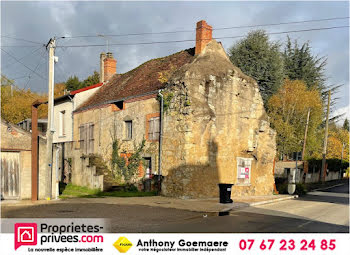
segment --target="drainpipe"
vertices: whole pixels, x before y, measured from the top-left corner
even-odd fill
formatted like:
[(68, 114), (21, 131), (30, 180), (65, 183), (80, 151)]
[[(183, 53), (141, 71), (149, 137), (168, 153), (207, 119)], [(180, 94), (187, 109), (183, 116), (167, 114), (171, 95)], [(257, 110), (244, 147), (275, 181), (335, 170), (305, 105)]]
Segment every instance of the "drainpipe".
[(162, 143), (163, 135), (163, 99), (163, 95), (161, 94), (161, 90), (159, 90), (158, 93), (161, 99), (160, 106), (160, 127), (159, 144), (159, 153), (158, 157), (159, 163), (158, 161), (159, 166), (158, 177), (158, 191), (160, 194), (161, 190), (161, 176), (162, 172), (161, 163)]
[[(73, 113), (75, 109), (74, 101), (72, 97), (69, 95), (68, 94), (68, 98), (71, 100), (72, 104), (72, 111), (71, 115), (72, 125), (71, 135), (71, 139), (73, 142), (74, 128), (74, 118)], [(64, 158), (64, 155), (63, 156)]]
[(57, 146), (56, 155), (56, 195), (55, 199), (57, 200), (59, 195), (59, 163), (58, 165), (59, 158), (59, 154), (61, 147), (60, 145)]

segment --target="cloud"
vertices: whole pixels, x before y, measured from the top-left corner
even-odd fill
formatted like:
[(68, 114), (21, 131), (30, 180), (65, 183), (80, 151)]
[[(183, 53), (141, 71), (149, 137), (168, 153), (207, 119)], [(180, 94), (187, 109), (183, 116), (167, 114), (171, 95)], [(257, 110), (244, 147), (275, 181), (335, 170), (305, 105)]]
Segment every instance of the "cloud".
[[(254, 24), (261, 24), (333, 17), (348, 16), (349, 2), (190, 2), (89, 2), (85, 1), (73, 2), (64, 1), (60, 2), (28, 2), (10, 2), (6, 1), (1, 3), (1, 25), (2, 35), (10, 35), (44, 43), (54, 36), (94, 35), (101, 34), (105, 35), (182, 30), (194, 30), (189, 33), (164, 34), (160, 35), (145, 35), (109, 38), (110, 43), (126, 43), (173, 40), (195, 39), (195, 26), (197, 21), (204, 19), (215, 28)], [(338, 109), (349, 105), (349, 47), (349, 31), (345, 29), (338, 29), (303, 33), (290, 34), (292, 39), (298, 39), (301, 43), (309, 41), (314, 54), (328, 57), (328, 63), (326, 71), (330, 84), (348, 84), (340, 89)], [(95, 70), (99, 70), (99, 56), (102, 51), (106, 51), (106, 47), (87, 47), (85, 48), (61, 48), (56, 50), (56, 54), (59, 58), (56, 74), (56, 82), (66, 80), (69, 76), (76, 75), (83, 80)], [(109, 48), (117, 59), (117, 72), (122, 73), (134, 68), (150, 59), (165, 56), (187, 48), (194, 47), (194, 42), (183, 42), (185, 43), (129, 46), (113, 46)], [(15, 81), (22, 88), (26, 83), (33, 91), (47, 91), (47, 81), (42, 79), (20, 64), (16, 63), (1, 71), (11, 79), (25, 75), (32, 75), (31, 79), (26, 78)], [(349, 25), (348, 19), (335, 21), (264, 27), (268, 31), (281, 31), (341, 25)], [(22, 62), (33, 69), (38, 65), (37, 72), (46, 77), (47, 70), (46, 53), (42, 50), (24, 58)], [(98, 44), (106, 43), (106, 38), (81, 37), (72, 39), (57, 39), (57, 45)], [(214, 37), (244, 35), (252, 29), (231, 29), (229, 30), (214, 30)], [(19, 59), (30, 52), (34, 48), (20, 48), (3, 48)], [(16, 41), (6, 38), (1, 38), (1, 45), (33, 45), (26, 42)], [(2, 66), (15, 61), (1, 51)], [(227, 49), (237, 40), (233, 39), (222, 39), (223, 46)], [(286, 35), (273, 35), (270, 39), (285, 42)]]

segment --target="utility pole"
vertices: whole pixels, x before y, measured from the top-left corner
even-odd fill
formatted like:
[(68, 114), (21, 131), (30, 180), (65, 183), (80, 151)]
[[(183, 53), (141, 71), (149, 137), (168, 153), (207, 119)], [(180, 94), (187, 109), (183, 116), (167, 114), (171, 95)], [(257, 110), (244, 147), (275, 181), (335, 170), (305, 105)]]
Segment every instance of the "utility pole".
[(326, 164), (326, 156), (327, 148), (328, 132), (329, 116), (330, 104), (331, 92), (329, 89), (328, 94), (328, 103), (327, 108), (326, 121), (325, 134), (324, 139), (324, 143), (322, 155), (322, 166), (321, 170), (320, 177), (322, 176), (322, 181), (325, 181), (326, 175), (326, 168), (325, 170)]
[(47, 158), (46, 173), (47, 183), (45, 191), (45, 196), (48, 200), (52, 198), (52, 173), (53, 153), (53, 149), (52, 145), (53, 141), (54, 125), (53, 127), (54, 113), (54, 85), (54, 65), (58, 58), (54, 56), (55, 49), (56, 45), (56, 41), (55, 38), (51, 38), (46, 47), (49, 51), (49, 59), (48, 63), (49, 63), (48, 86), (48, 126), (46, 135), (47, 137), (47, 155), (46, 160)]
[(304, 140), (303, 145), (302, 156), (302, 160), (304, 160), (304, 156), (305, 152), (306, 144), (307, 135), (309, 122), (310, 112), (310, 107), (308, 110), (307, 116), (307, 120), (305, 130)]

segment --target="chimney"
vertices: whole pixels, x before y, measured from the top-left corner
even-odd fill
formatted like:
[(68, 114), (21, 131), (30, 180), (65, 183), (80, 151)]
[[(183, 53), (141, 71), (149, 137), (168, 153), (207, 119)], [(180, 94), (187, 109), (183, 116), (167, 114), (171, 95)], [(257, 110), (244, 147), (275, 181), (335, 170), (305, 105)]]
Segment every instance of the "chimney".
[(104, 81), (104, 60), (106, 57), (106, 55), (103, 51), (100, 55), (100, 83), (103, 83)]
[(202, 20), (198, 22), (197, 21), (196, 34), (196, 38), (195, 55), (197, 55), (201, 53), (205, 47), (212, 39), (212, 27), (205, 22), (207, 21)]
[(113, 58), (113, 54), (111, 52), (107, 52), (107, 54), (104, 60), (104, 81), (106, 81), (110, 79), (116, 72), (116, 65), (117, 61)]

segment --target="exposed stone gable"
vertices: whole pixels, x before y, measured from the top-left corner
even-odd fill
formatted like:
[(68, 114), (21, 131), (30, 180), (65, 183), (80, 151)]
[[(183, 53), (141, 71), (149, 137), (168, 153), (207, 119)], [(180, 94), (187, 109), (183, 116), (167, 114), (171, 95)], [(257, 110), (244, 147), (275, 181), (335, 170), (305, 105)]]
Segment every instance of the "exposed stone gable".
[[(236, 184), (233, 189), (233, 195), (260, 195), (271, 194), (273, 190), (273, 160), (275, 156), (275, 132), (269, 126), (269, 121), (263, 106), (263, 102), (256, 82), (251, 78), (245, 75), (236, 67), (232, 65), (221, 45), (213, 39), (192, 62), (181, 67), (171, 78), (163, 94), (173, 94), (173, 96), (164, 120), (164, 135), (162, 156), (164, 181), (163, 186), (163, 194), (168, 196), (185, 197), (218, 197), (218, 183), (231, 183)], [(237, 185), (237, 157), (252, 159), (250, 185)]]

